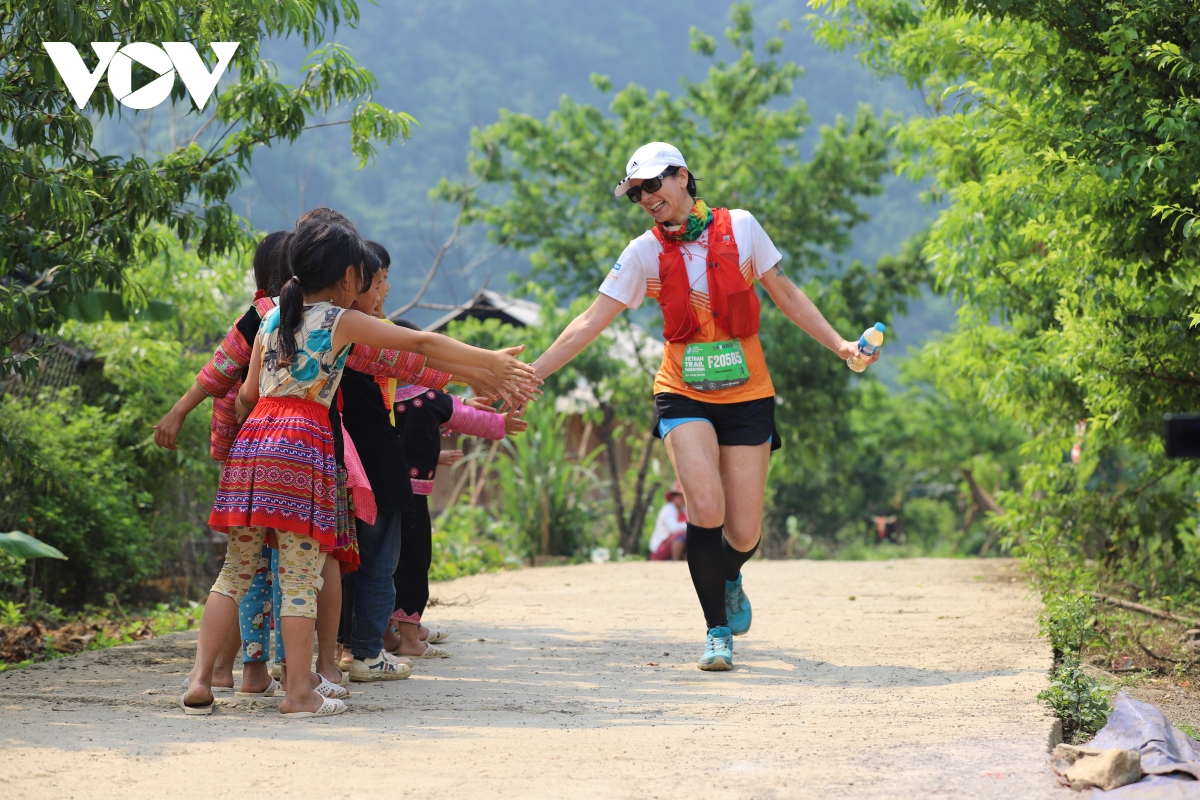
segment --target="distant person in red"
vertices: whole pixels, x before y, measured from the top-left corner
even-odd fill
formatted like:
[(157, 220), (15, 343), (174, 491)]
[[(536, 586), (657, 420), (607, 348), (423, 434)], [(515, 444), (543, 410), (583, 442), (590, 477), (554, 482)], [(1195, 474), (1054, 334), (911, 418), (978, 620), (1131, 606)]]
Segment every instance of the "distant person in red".
[(686, 561), (686, 541), (687, 519), (684, 496), (678, 483), (672, 488), (665, 493), (666, 503), (659, 512), (649, 545), (650, 560), (667, 561)]

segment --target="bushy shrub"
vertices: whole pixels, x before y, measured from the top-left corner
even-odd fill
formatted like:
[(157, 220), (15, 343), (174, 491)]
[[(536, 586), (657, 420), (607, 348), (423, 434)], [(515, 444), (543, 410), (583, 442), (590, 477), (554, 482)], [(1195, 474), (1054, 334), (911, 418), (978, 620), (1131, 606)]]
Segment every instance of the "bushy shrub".
[(107, 415), (99, 408), (79, 404), (77, 389), (44, 394), (35, 402), (9, 397), (0, 400), (0, 427), (16, 432), (28, 445), (52, 482), (44, 491), (11, 473), (2, 477), (6, 502), (18, 504), (30, 533), (63, 551), (68, 561), (44, 561), (38, 565), (39, 582), (52, 602), (67, 601), (81, 602), (151, 575), (160, 561), (155, 549), (144, 535), (144, 525), (139, 510), (150, 502), (150, 494), (142, 487), (146, 478), (119, 449), (124, 436), (119, 415)]
[(513, 556), (515, 550), (512, 527), (492, 518), (484, 508), (460, 502), (448, 508), (433, 522), (433, 554), (430, 576), (431, 581), (443, 581), (502, 568), (516, 560)]
[(947, 501), (918, 497), (906, 501), (899, 515), (901, 525), (910, 543), (918, 544), (927, 551), (935, 551), (940, 543), (949, 546), (958, 535), (956, 509)]
[(1053, 709), (1062, 722), (1064, 742), (1078, 743), (1088, 739), (1106, 724), (1110, 710), (1108, 699), (1113, 690), (1100, 684), (1086, 673), (1076, 657), (1070, 656), (1053, 673), (1048, 687), (1038, 694), (1038, 700), (1045, 703)]
[(566, 415), (555, 411), (550, 403), (531, 404), (525, 417), (531, 425), (526, 432), (502, 442), (508, 454), (495, 460), (493, 470), (500, 489), (499, 511), (505, 521), (517, 532), (519, 545), (525, 555), (531, 558), (538, 555), (580, 555), (593, 544), (592, 529), (595, 516), (587, 499), (588, 491), (598, 483), (593, 465), (599, 449), (577, 461), (568, 453), (565, 426)]

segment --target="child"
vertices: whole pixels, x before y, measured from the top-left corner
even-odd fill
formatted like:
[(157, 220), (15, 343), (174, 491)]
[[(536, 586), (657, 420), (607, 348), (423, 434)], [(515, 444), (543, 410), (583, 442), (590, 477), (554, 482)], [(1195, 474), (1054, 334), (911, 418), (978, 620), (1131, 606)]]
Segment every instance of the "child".
[[(291, 277), (287, 262), (287, 246), (291, 232), (274, 232), (267, 235), (256, 248), (252, 263), (257, 291), (252, 305), (237, 321), (184, 395), (154, 428), (156, 445), (175, 451), (177, 437), (187, 416), (208, 396), (214, 398), (210, 438), (210, 456), (219, 463), (225, 460), (237, 433), (234, 404), (249, 362), (250, 346), (258, 332), (263, 317), (273, 308), (284, 281)], [(256, 608), (256, 613), (248, 613), (240, 629), (231, 628), (214, 667), (213, 682), (217, 689), (233, 690), (232, 669), (239, 650), (243, 653), (242, 693), (261, 694), (270, 688), (270, 678), (265, 669), (272, 619), (271, 612), (278, 601), (272, 597), (270, 550), (264, 546), (245, 609)]]
[[(398, 388), (395, 397), (396, 425), (403, 442), (404, 458), (411, 481), (418, 521), (418, 525), (405, 527), (401, 535), (400, 558), (392, 577), (395, 589), (395, 609), (385, 644), (390, 652), (412, 658), (445, 658), (449, 652), (433, 643), (445, 638), (445, 632), (430, 633), (426, 628), (422, 639), (421, 616), (429, 599), (428, 576), (432, 554), (432, 526), (428, 503), (441, 452), (440, 437), (442, 429), (495, 440), (524, 431), (529, 425), (513, 411), (500, 415), (492, 409), (469, 406), (458, 398), (436, 388), (415, 385)], [(402, 320), (396, 324), (418, 331), (411, 323)]]
[[(423, 334), (380, 324), (367, 315), (346, 308), (363, 287), (364, 245), (356, 233), (341, 225), (316, 221), (295, 231), (289, 249), (293, 276), (283, 288), (278, 309), (267, 316), (252, 349), (249, 375), (237, 399), (239, 415), (248, 414), (227, 459), (209, 525), (230, 535), (225, 565), (213, 587), (201, 626), (196, 661), (180, 703), (186, 714), (211, 714), (214, 703), (210, 689), (211, 671), (220, 643), (237, 614), (237, 604), (251, 581), (250, 567), (261, 549), (266, 527), (276, 530), (280, 553), (278, 574), (283, 600), (280, 612), (285, 647), (294, 653), (312, 653), (316, 593), (326, 554), (334, 546), (336, 526), (336, 467), (328, 409), (338, 386), (351, 343), (410, 351), (487, 369), (514, 398), (531, 394), (532, 370), (514, 357), (523, 347), (494, 352), (481, 350), (435, 334)], [(343, 701), (324, 698), (313, 691), (308, 670), (294, 669), (287, 674), (287, 693), (280, 707), (281, 714), (306, 717), (335, 715), (346, 711)]]

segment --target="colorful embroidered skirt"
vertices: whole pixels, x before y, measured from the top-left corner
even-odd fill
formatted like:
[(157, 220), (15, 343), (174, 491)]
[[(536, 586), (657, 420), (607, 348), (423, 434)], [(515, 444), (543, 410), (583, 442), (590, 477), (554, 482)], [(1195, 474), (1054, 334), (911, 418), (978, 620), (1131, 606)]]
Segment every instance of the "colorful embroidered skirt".
[(230, 527), (269, 527), (309, 536), (318, 541), (323, 552), (333, 551), (337, 536), (337, 467), (327, 408), (319, 403), (299, 398), (268, 398), (262, 398), (239, 432), (222, 470), (220, 484), (208, 524), (215, 530), (227, 533)]

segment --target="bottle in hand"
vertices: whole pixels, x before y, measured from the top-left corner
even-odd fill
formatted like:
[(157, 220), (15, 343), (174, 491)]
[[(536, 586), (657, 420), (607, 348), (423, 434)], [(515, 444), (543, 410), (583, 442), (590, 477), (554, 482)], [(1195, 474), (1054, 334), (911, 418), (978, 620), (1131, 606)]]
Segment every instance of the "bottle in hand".
[(883, 343), (886, 326), (878, 321), (872, 328), (868, 328), (863, 334), (858, 342), (858, 352), (849, 358), (846, 362), (850, 369), (857, 373), (863, 372), (866, 368), (869, 360)]

